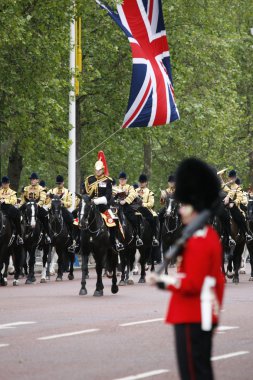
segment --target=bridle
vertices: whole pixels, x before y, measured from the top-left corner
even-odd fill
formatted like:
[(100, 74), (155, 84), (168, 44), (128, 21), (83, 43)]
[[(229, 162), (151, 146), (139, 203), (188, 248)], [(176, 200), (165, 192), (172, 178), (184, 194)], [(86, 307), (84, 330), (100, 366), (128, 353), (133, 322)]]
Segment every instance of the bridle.
[[(167, 234), (171, 234), (173, 233), (179, 228), (180, 224), (178, 213), (176, 212), (177, 208), (177, 205), (174, 199), (175, 198), (168, 197), (166, 201), (166, 210), (164, 216), (164, 226), (166, 233)], [(175, 220), (175, 227), (172, 229), (170, 229), (169, 224), (169, 220), (170, 220), (173, 219)], [(167, 205), (168, 202), (168, 207)]]
[[(53, 210), (57, 211), (56, 207), (52, 207), (50, 211), (50, 217), (51, 215), (50, 222), (50, 228), (55, 238), (59, 236), (62, 232), (64, 228), (64, 224), (61, 207), (59, 204), (59, 214), (53, 212)], [(60, 229), (58, 233), (57, 230), (53, 228), (53, 225), (57, 226), (57, 224), (60, 225)], [(54, 206), (53, 202), (59, 202), (59, 200), (54, 198), (52, 198), (52, 206)]]
[[(96, 219), (96, 206), (95, 204), (91, 204), (88, 211), (88, 215), (84, 218), (84, 213), (85, 207), (87, 203), (83, 197), (80, 204), (79, 215), (79, 226), (81, 230), (88, 231), (91, 235), (95, 234), (97, 237), (101, 231), (104, 225), (104, 222), (102, 218), (100, 219), (101, 221), (101, 225), (96, 230), (92, 230), (91, 227), (94, 222)], [(94, 216), (92, 220), (89, 222), (92, 210), (94, 212)]]

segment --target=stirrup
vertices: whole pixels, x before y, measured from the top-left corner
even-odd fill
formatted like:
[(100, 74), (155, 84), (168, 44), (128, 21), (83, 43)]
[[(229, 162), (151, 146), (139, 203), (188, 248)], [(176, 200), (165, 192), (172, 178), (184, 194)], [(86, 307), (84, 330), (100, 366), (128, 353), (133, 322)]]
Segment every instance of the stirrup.
[(116, 248), (117, 253), (118, 252), (124, 250), (124, 245), (122, 243), (118, 242), (115, 244)]
[(159, 246), (159, 242), (154, 236), (153, 238), (152, 245), (153, 247), (158, 246)]
[(17, 235), (17, 245), (23, 245), (24, 243), (23, 238), (19, 235)]
[(50, 244), (51, 242), (51, 238), (47, 235), (49, 234), (45, 234), (45, 244)]
[(70, 245), (72, 246), (69, 246), (67, 250), (69, 251), (67, 252), (74, 253), (75, 253), (76, 247), (76, 243), (74, 240), (72, 244)]
[(251, 235), (247, 233), (245, 235), (247, 243), (248, 242), (249, 242), (253, 240), (253, 239), (252, 235)]
[(228, 241), (229, 247), (235, 246), (236, 244), (234, 238), (233, 240), (231, 236), (229, 236), (229, 243)]
[(143, 242), (141, 238), (140, 240), (140, 238), (137, 234), (136, 236), (136, 247), (143, 246)]

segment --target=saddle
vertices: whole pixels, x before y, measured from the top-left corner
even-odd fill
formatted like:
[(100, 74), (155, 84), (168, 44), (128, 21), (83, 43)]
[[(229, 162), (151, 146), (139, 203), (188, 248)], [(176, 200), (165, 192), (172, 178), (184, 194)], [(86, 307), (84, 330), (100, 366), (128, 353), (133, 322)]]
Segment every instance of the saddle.
[(101, 213), (101, 215), (107, 227), (116, 227), (116, 224), (114, 220), (114, 216), (111, 210), (107, 210), (103, 213)]

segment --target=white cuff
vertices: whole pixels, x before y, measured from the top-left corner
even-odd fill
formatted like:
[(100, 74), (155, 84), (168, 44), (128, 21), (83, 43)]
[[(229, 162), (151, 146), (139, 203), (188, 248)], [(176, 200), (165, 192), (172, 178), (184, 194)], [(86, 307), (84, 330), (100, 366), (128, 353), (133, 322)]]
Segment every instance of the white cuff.
[(105, 196), (102, 197), (94, 198), (94, 204), (99, 205), (103, 204), (107, 205), (107, 200)]

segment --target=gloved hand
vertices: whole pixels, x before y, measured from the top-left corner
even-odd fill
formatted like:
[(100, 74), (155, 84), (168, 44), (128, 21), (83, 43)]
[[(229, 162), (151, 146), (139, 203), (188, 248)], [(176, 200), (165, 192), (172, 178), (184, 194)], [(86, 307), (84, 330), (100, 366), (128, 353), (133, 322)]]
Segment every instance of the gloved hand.
[(121, 200), (120, 203), (122, 205), (123, 205), (127, 202), (125, 200)]
[(180, 285), (180, 281), (179, 278), (169, 275), (161, 274), (163, 275), (158, 275), (157, 273), (153, 272), (152, 272), (148, 278), (149, 279), (147, 279), (151, 286), (152, 285), (156, 285), (159, 289), (166, 290), (169, 285), (172, 285), (176, 287)]

